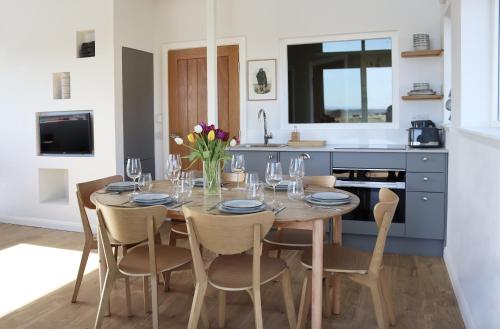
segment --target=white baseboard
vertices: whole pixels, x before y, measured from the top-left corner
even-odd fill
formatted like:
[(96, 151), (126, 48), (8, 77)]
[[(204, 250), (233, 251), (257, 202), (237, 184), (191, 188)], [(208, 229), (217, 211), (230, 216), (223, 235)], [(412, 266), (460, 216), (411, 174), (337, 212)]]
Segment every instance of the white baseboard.
[(451, 261), (448, 256), (447, 250), (445, 247), (443, 256), (444, 260), (453, 289), (458, 302), (459, 309), (466, 328), (469, 329), (476, 329), (470, 308), (461, 288), (457, 275)]
[(4, 223), (20, 225), (37, 227), (68, 231), (79, 232), (83, 232), (82, 224), (78, 222), (67, 221), (48, 219), (43, 218), (27, 217), (10, 216), (0, 215), (0, 223)]

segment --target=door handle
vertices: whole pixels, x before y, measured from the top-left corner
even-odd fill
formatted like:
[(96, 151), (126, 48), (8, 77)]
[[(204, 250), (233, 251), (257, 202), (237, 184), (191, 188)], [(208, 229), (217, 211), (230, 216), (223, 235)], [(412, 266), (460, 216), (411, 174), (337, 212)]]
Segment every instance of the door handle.
[(423, 180), (423, 181), (427, 181), (430, 179), (428, 177), (424, 177)]
[(428, 161), (428, 157), (423, 157), (422, 160), (423, 161), (425, 162)]
[(422, 196), (422, 201), (428, 201), (428, 197), (424, 196), (423, 198)]

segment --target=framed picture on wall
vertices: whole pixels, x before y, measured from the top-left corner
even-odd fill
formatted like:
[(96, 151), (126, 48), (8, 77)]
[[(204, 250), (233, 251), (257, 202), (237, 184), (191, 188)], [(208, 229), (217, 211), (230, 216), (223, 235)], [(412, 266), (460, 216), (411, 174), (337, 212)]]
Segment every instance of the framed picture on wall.
[(264, 60), (252, 60), (248, 61), (248, 101), (265, 100), (276, 100), (277, 90), (276, 60), (277, 59), (266, 59)]

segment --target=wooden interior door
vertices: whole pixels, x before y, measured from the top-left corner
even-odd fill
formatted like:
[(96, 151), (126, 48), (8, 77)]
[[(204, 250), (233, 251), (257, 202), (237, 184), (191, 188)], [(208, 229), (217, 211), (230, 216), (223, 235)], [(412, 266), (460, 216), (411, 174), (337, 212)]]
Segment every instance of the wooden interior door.
[[(207, 73), (206, 48), (191, 48), (193, 49), (172, 50), (168, 52), (168, 83), (169, 105), (169, 139), (170, 153), (177, 153), (185, 156), (190, 152), (186, 147), (177, 145), (172, 138), (178, 135), (186, 139), (187, 134), (191, 133), (194, 126), (201, 121), (207, 122)], [(239, 135), (239, 112), (239, 47), (235, 45), (218, 47), (218, 66), (217, 70), (218, 82), (218, 127), (230, 132), (230, 136)], [(189, 162), (183, 161), (183, 167), (187, 166)], [(201, 168), (201, 163), (194, 168)]]

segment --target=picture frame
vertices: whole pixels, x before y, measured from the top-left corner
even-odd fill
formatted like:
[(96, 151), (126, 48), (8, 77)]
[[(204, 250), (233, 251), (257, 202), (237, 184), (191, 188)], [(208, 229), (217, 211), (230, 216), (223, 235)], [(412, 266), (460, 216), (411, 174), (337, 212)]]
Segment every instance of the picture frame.
[(249, 60), (247, 68), (247, 85), (248, 101), (277, 100), (277, 82), (276, 59), (263, 59), (259, 60)]

